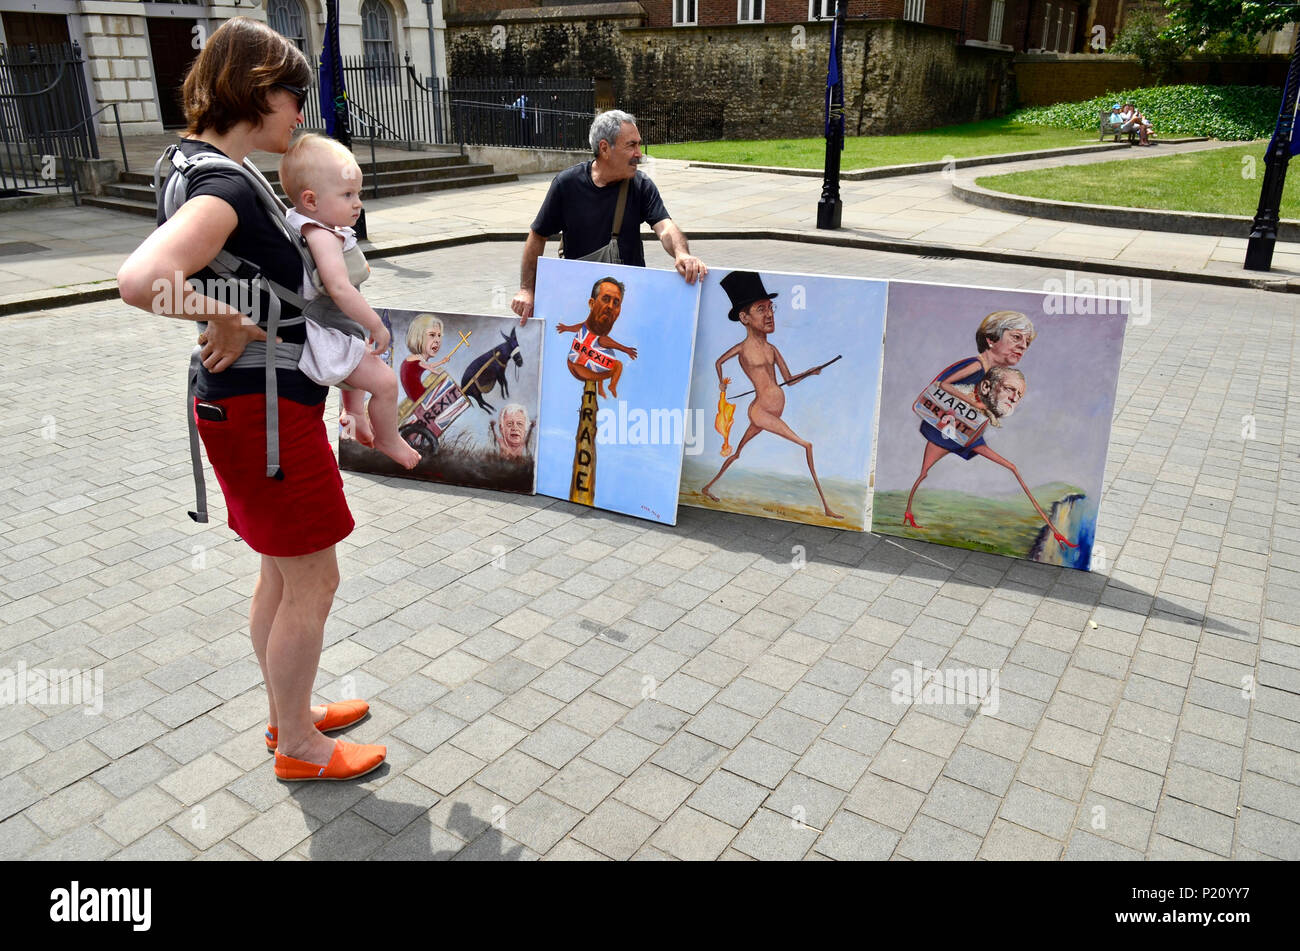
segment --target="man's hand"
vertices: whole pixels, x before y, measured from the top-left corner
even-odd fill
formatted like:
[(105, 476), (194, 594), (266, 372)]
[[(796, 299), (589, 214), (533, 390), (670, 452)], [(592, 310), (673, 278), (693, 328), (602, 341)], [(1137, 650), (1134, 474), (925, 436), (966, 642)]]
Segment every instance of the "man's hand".
[(521, 318), (519, 326), (524, 326), (533, 313), (534, 305), (534, 295), (533, 291), (521, 288), (511, 302), (511, 308)]
[[(249, 342), (267, 339), (265, 332), (242, 315), (222, 315), (209, 318), (207, 330), (199, 335), (198, 341), (201, 346), (201, 359), (205, 368), (211, 372), (221, 372), (230, 366), (243, 352)], [(277, 336), (277, 343), (282, 341)]]
[(699, 258), (686, 253), (676, 255), (675, 268), (689, 284), (693, 284), (698, 280), (703, 278), (708, 272), (707, 268)]

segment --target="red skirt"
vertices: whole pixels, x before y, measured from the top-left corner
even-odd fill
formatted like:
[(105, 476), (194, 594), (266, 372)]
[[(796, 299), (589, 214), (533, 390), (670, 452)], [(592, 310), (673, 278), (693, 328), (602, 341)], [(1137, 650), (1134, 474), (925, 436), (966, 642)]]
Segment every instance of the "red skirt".
[(324, 401), (311, 407), (283, 398), (279, 400), (279, 447), (283, 481), (266, 477), (265, 394), (255, 393), (211, 401), (224, 408), (228, 417), (223, 421), (196, 419), (199, 433), (226, 501), (229, 526), (257, 553), (275, 557), (296, 557), (327, 549), (349, 535), (355, 524), (345, 500), (342, 481), (323, 421)]

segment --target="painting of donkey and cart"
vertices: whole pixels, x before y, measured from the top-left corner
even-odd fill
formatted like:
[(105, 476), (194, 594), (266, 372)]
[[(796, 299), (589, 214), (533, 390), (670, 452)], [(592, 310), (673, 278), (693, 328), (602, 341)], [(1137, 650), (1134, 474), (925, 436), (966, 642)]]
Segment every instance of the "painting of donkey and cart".
[(403, 439), (420, 454), (420, 462), (409, 472), (377, 450), (360, 444), (351, 429), (341, 429), (339, 444), (339, 468), (474, 487), (526, 493), (534, 491), (540, 379), (541, 325), (534, 323), (523, 327), (510, 318), (380, 308), (378, 313), (390, 330), (392, 342), (384, 360), (393, 367), (399, 383), (398, 428)]

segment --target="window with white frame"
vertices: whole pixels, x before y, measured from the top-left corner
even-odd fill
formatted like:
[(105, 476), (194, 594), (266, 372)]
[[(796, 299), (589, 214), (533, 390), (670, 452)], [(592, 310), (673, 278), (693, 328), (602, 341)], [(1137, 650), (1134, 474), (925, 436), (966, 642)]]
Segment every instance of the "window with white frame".
[(809, 7), (809, 20), (816, 20), (829, 19), (835, 17), (836, 5), (836, 0), (810, 0)]
[(697, 25), (697, 0), (674, 0), (673, 6), (674, 12), (673, 25)]
[(764, 12), (764, 0), (738, 0), (738, 11), (737, 18), (738, 22), (763, 22)]
[(904, 0), (904, 6), (903, 19), (916, 22), (924, 22), (925, 18), (925, 0)]
[(362, 24), (363, 56), (366, 66), (381, 67), (378, 71), (381, 78), (391, 80), (390, 69), (395, 73), (397, 63), (394, 48), (392, 22), (393, 18), (388, 6), (381, 0), (363, 0), (360, 9)]
[(988, 35), (987, 40), (992, 43), (1001, 43), (1005, 9), (1005, 0), (992, 0), (990, 7), (990, 15)]
[(299, 0), (269, 0), (267, 7), (267, 22), (274, 30), (290, 40), (303, 52), (308, 52), (306, 28), (306, 14)]

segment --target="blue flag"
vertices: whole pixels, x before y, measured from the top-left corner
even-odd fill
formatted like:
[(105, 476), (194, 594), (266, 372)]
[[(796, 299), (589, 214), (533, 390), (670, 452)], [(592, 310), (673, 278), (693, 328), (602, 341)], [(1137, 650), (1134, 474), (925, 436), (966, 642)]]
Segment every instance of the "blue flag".
[(320, 59), (319, 79), (320, 87), (320, 106), (327, 134), (331, 137), (350, 145), (350, 136), (346, 118), (346, 94), (341, 53), (339, 42), (339, 23), (338, 0), (328, 0), (326, 29)]
[(840, 21), (838, 15), (831, 22), (831, 37), (825, 101), (825, 137), (830, 138), (833, 120), (838, 121), (842, 135), (844, 125), (842, 80), (838, 54)]

